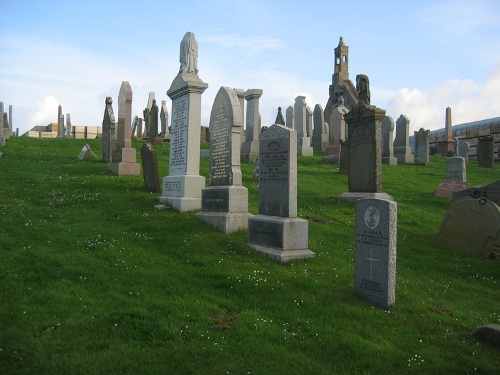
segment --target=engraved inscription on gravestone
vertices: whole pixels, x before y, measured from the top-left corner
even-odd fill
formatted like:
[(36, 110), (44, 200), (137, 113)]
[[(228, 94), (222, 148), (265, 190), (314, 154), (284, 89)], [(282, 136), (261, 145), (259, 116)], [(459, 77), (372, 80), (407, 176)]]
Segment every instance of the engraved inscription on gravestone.
[(188, 96), (187, 95), (174, 99), (173, 103), (171, 128), (172, 134), (171, 136), (170, 151), (169, 174), (172, 175), (186, 173), (187, 169), (187, 153), (188, 131), (188, 117), (189, 105)]
[(229, 189), (204, 189), (202, 192), (202, 211), (229, 212)]
[(220, 109), (216, 114), (211, 129), (211, 159), (210, 182), (210, 186), (221, 186), (232, 185), (231, 160), (230, 156), (231, 150), (231, 127), (229, 115), (224, 109)]

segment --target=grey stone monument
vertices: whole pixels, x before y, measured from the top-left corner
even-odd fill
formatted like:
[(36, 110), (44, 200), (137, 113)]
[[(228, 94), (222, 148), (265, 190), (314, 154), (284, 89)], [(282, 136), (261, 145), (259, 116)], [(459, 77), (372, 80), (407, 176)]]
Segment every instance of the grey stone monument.
[(305, 101), (305, 97), (300, 95), (296, 97), (294, 107), (294, 128), (297, 133), (297, 151), (299, 156), (313, 156), (313, 149), (310, 145), (311, 142), (309, 137), (307, 137), (307, 105)]
[(108, 169), (115, 174), (120, 175), (140, 175), (140, 166), (136, 161), (136, 150), (132, 146), (131, 136), (132, 94), (131, 86), (128, 81), (122, 81), (118, 99), (118, 122), (116, 128), (116, 147), (113, 152), (112, 159), (112, 163), (108, 165)]
[(209, 85), (202, 81), (198, 75), (197, 63), (198, 51), (194, 33), (187, 32), (182, 41), (180, 48), (180, 70), (166, 94), (172, 99), (171, 133), (169, 155), (169, 175), (163, 178), (162, 187), (162, 197), (158, 197), (160, 202), (169, 204), (173, 209), (182, 212), (201, 209), (201, 192), (205, 185), (205, 178), (199, 174), (200, 161), (201, 95)]
[(394, 122), (391, 116), (385, 116), (382, 121), (381, 126), (381, 139), (382, 161), (383, 164), (393, 165), (397, 165), (397, 159), (394, 157), (393, 142)]
[(306, 132), (310, 142), (310, 146), (314, 145), (313, 144), (313, 120), (312, 111), (308, 105), (306, 105)]
[(143, 120), (142, 118), (138, 118), (137, 121), (137, 129), (136, 138), (138, 139), (142, 139), (143, 137)]
[[(153, 105), (153, 101), (155, 100), (155, 94), (154, 92), (150, 92), (148, 96), (148, 100), (147, 107), (144, 109), (143, 113), (144, 121), (145, 128), (143, 134), (144, 138), (146, 138), (150, 140), (155, 137), (154, 136), (154, 135), (149, 122), (150, 120), (150, 115), (151, 109)], [(157, 132), (157, 128), (155, 132)]]
[(341, 141), (340, 161), (339, 162), (339, 173), (344, 175), (348, 175), (349, 173), (349, 146), (348, 142), (345, 142)]
[(468, 156), (470, 150), (470, 146), (468, 142), (464, 140), (460, 140), (458, 144), (458, 155), (456, 155), (462, 157), (465, 159), (466, 163), (469, 161)]
[(64, 129), (64, 116), (62, 113), (59, 115), (58, 122), (58, 130), (57, 137), (60, 138), (64, 138), (65, 134)]
[(478, 139), (477, 150), (476, 148), (477, 154), (477, 161), (479, 167), (492, 168), (494, 167), (494, 140), (492, 136), (483, 136)]
[(338, 100), (338, 104), (330, 110), (328, 118), (327, 118), (329, 126), (329, 146), (325, 150), (325, 155), (322, 160), (328, 163), (339, 164), (340, 162), (342, 152), (341, 149), (343, 142), (347, 141), (347, 136), (346, 125), (344, 117), (349, 111), (344, 105), (344, 100), (342, 96)]
[(418, 132), (416, 130), (414, 133), (414, 138), (415, 142), (414, 161), (415, 164), (427, 166), (430, 165), (429, 158), (429, 147), (430, 131), (420, 128)]
[(278, 107), (278, 112), (276, 117), (275, 124), (277, 124), (285, 126), (285, 120), (282, 112), (282, 108), (280, 107)]
[(71, 138), (71, 129), (72, 125), (71, 124), (70, 113), (67, 113), (66, 116), (66, 132), (65, 137), (67, 138)]
[(202, 190), (202, 203), (201, 212), (197, 213), (196, 217), (222, 232), (228, 234), (248, 227), (248, 189), (242, 186), (242, 174), (240, 166), (240, 151), (242, 122), (241, 109), (237, 94), (234, 90), (228, 87), (221, 87), (214, 101), (210, 118), (211, 147), (210, 151), (210, 168), (209, 187)]
[(159, 176), (158, 164), (156, 152), (150, 143), (144, 143), (141, 150), (141, 157), (142, 161), (143, 173), (144, 184), (147, 189), (154, 192), (161, 193), (161, 186)]
[(363, 198), (375, 198), (393, 200), (388, 194), (382, 193), (381, 150), (381, 122), (385, 114), (385, 110), (366, 104), (362, 100), (344, 117), (348, 125), (349, 153), (349, 190), (340, 196), (338, 200), (354, 204), (356, 200)]
[(486, 198), (491, 201), (500, 206), (500, 180), (496, 180), (498, 181), (486, 185), (476, 186), (472, 187), (468, 189), (461, 190), (453, 193), (452, 200), (458, 199), (462, 197), (470, 197), (478, 199), (479, 198)]
[(134, 116), (134, 118), (132, 122), (132, 131), (131, 135), (133, 139), (137, 139), (137, 132), (138, 116)]
[(114, 147), (115, 141), (115, 128), (116, 126), (114, 114), (112, 106), (112, 97), (106, 97), (105, 102), (105, 110), (103, 118), (102, 127), (102, 161), (106, 163), (112, 163), (112, 152)]
[(159, 109), (156, 103), (156, 99), (153, 99), (151, 107), (149, 110), (149, 121), (150, 133), (150, 142), (153, 144), (158, 145), (163, 143), (163, 140), (158, 131), (158, 121)]
[(444, 140), (439, 143), (439, 151), (442, 156), (449, 156), (450, 152), (454, 152), (455, 142), (453, 138), (452, 131), (452, 125), (451, 108), (447, 106), (446, 110), (445, 129)]
[(5, 146), (6, 141), (4, 135), (4, 130), (3, 117), (4, 119), (3, 112), (3, 102), (0, 102), (0, 148)]
[(241, 161), (250, 162), (256, 162), (259, 152), (259, 136), (260, 132), (259, 113), (259, 98), (263, 95), (263, 90), (259, 89), (250, 89), (245, 92), (244, 97), (247, 102), (246, 119), (246, 137), (245, 141), (241, 146)]
[(470, 188), (470, 184), (467, 182), (466, 175), (466, 166), (465, 159), (461, 157), (457, 156), (455, 157), (451, 157), (447, 159), (447, 171), (446, 169), (447, 176), (446, 180), (441, 181), (434, 196), (446, 198), (451, 198), (454, 192)]
[(250, 247), (280, 262), (285, 262), (299, 258), (310, 258), (316, 255), (308, 249), (308, 222), (297, 217), (297, 132), (283, 125), (273, 124), (266, 132), (261, 135), (259, 150), (259, 214), (249, 218), (248, 223), (248, 243)]
[[(246, 140), (245, 125), (244, 127), (245, 119), (244, 105), (245, 101), (244, 97), (245, 95), (245, 90), (238, 88), (233, 88), (233, 89), (236, 93), (237, 94), (241, 110), (241, 114), (242, 118), (241, 121), (242, 125), (241, 132), (241, 144), (243, 144)], [(241, 146), (240, 149), (241, 151)]]
[(9, 122), (8, 120), (9, 126), (9, 131), (12, 136), (13, 133), (13, 128), (14, 130), (13, 121), (13, 106), (11, 105), (9, 105)]
[(166, 105), (166, 101), (163, 100), (161, 103), (160, 122), (161, 120), (161, 138), (165, 140), (171, 139), (170, 138), (169, 127), (168, 125), (169, 121), (169, 117), (168, 110)]
[(286, 120), (285, 122), (287, 127), (291, 129), (294, 129), (294, 108), (291, 106), (289, 106), (286, 110)]
[(397, 160), (398, 164), (412, 164), (414, 161), (414, 157), (411, 152), (411, 148), (409, 144), (409, 128), (410, 120), (405, 115), (401, 115), (396, 122), (396, 136), (393, 144), (394, 154)]
[(329, 139), (327, 131), (325, 128), (324, 113), (322, 106), (320, 104), (316, 104), (314, 108), (313, 115), (313, 121), (314, 125), (313, 134), (313, 150), (325, 151), (329, 144)]
[(355, 291), (363, 296), (368, 300), (386, 309), (391, 307), (395, 302), (396, 266), (397, 230), (397, 202), (380, 199), (361, 199), (356, 202), (356, 212), (355, 261)]

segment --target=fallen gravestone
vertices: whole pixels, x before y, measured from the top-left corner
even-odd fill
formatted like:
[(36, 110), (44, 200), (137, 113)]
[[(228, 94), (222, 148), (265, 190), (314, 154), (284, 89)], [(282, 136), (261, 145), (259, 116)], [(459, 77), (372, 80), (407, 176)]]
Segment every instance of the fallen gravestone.
[(370, 301), (385, 308), (392, 306), (395, 302), (396, 264), (397, 224), (397, 203), (391, 200), (367, 198), (356, 201), (356, 215), (355, 256), (355, 291)]
[(95, 155), (88, 144), (85, 144), (82, 149), (79, 155), (78, 154), (78, 159), (81, 161), (85, 160), (89, 157), (88, 156), (92, 154), (94, 157)]

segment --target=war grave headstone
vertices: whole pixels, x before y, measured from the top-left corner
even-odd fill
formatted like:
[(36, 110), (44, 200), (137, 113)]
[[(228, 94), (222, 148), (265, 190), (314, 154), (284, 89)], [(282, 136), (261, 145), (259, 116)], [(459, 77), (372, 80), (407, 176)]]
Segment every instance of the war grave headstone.
[(393, 142), (394, 122), (391, 116), (385, 116), (382, 121), (381, 126), (381, 141), (382, 163), (384, 164), (393, 165), (397, 165), (397, 159), (394, 157)]
[(242, 173), (240, 167), (241, 127), (241, 109), (237, 94), (234, 90), (228, 87), (221, 87), (214, 101), (210, 118), (211, 145), (209, 186), (202, 190), (202, 204), (201, 211), (194, 216), (224, 233), (228, 234), (248, 227), (248, 189), (242, 186)]
[(314, 126), (313, 131), (313, 150), (325, 151), (329, 144), (329, 139), (328, 134), (325, 128), (324, 113), (323, 109), (320, 104), (316, 104), (314, 108), (313, 115), (313, 122)]
[(414, 157), (411, 152), (411, 148), (409, 144), (409, 128), (410, 120), (404, 115), (400, 115), (396, 122), (396, 136), (393, 143), (394, 157), (396, 157), (398, 164), (410, 164), (414, 162)]
[(67, 113), (66, 116), (66, 132), (65, 137), (67, 138), (71, 138), (71, 124), (70, 113)]
[(115, 119), (112, 106), (112, 97), (106, 97), (105, 102), (105, 110), (103, 118), (102, 127), (102, 161), (108, 163), (112, 163), (112, 152), (114, 147), (115, 141)]
[(254, 162), (257, 160), (259, 152), (259, 138), (261, 127), (259, 120), (259, 98), (263, 95), (263, 90), (259, 89), (250, 89), (245, 92), (244, 97), (247, 102), (246, 119), (246, 137), (245, 141), (241, 146), (241, 161), (248, 162)]
[(414, 162), (415, 164), (427, 166), (430, 165), (429, 158), (429, 147), (430, 131), (420, 128), (418, 132), (416, 130), (414, 133), (415, 146), (414, 150)]
[(259, 150), (259, 214), (248, 218), (248, 242), (249, 246), (279, 262), (286, 262), (299, 258), (310, 258), (316, 255), (308, 249), (308, 221), (297, 217), (297, 132), (285, 126), (274, 124), (261, 136)]
[(470, 188), (470, 183), (467, 182), (466, 175), (466, 168), (465, 159), (458, 156), (447, 158), (447, 176), (446, 180), (441, 181), (435, 194), (436, 197), (451, 198), (454, 192)]
[(493, 168), (494, 166), (494, 140), (492, 136), (485, 136), (478, 139), (477, 149), (476, 147), (478, 167)]
[(463, 140), (460, 140), (458, 144), (458, 152), (457, 156), (463, 157), (465, 159), (466, 163), (469, 161), (468, 156), (470, 149), (470, 145), (467, 141)]
[(391, 196), (382, 192), (381, 149), (381, 122), (385, 114), (385, 110), (372, 106), (361, 101), (349, 113), (345, 115), (345, 119), (348, 125), (349, 155), (348, 179), (349, 183), (348, 190), (339, 197), (339, 201), (350, 203), (355, 203), (357, 199), (366, 198), (372, 198), (393, 200)]
[(443, 156), (449, 156), (452, 152), (454, 153), (455, 142), (453, 138), (452, 131), (452, 125), (451, 108), (447, 106), (446, 110), (445, 125), (445, 129), (444, 140), (439, 143), (439, 153)]
[(477, 198), (467, 197), (463, 197), (453, 201), (448, 209), (442, 222), (439, 237), (439, 241), (447, 244), (453, 247), (482, 258), (496, 258), (500, 256), (500, 209), (498, 205), (486, 198), (482, 197)]
[(355, 225), (356, 229), (355, 242), (355, 291), (370, 301), (386, 309), (392, 306), (395, 302), (396, 266), (397, 240), (397, 202), (381, 199), (361, 199), (356, 202), (356, 216)]
[(346, 125), (344, 117), (349, 111), (344, 105), (344, 100), (342, 96), (338, 98), (338, 103), (330, 112), (327, 121), (329, 125), (329, 146), (325, 150), (325, 155), (322, 160), (328, 163), (339, 164), (340, 162), (342, 152), (341, 149), (343, 142), (347, 141), (347, 136)]
[(169, 120), (169, 116), (168, 111), (165, 100), (164, 99), (161, 103), (160, 122), (161, 120), (161, 138), (164, 140), (169, 140), (170, 138), (169, 125), (168, 127)]
[(299, 156), (313, 156), (313, 149), (310, 145), (310, 138), (307, 137), (307, 105), (305, 101), (305, 97), (300, 95), (296, 97), (294, 107), (294, 128), (297, 133), (297, 151)]
[(287, 107), (285, 116), (286, 118), (285, 122), (287, 127), (291, 129), (294, 129), (294, 107), (290, 106), (288, 107)]
[(281, 107), (278, 107), (278, 112), (276, 117), (275, 124), (277, 124), (285, 126), (285, 120), (283, 116), (282, 109)]
[(116, 135), (115, 148), (112, 154), (112, 163), (108, 165), (108, 170), (117, 175), (140, 175), (140, 166), (136, 161), (136, 150), (132, 147), (131, 134), (132, 98), (132, 90), (128, 81), (122, 81), (118, 99), (118, 122), (116, 126)]
[(159, 175), (157, 156), (155, 151), (150, 143), (144, 143), (141, 150), (141, 155), (143, 171), (144, 186), (149, 190), (155, 192), (161, 193), (161, 187)]
[(158, 121), (159, 109), (156, 103), (156, 99), (153, 99), (151, 107), (148, 112), (149, 116), (149, 121), (148, 121), (150, 129), (150, 137), (149, 141), (154, 145), (158, 145), (163, 143), (163, 139), (162, 138), (158, 132)]
[(169, 175), (164, 177), (162, 183), (162, 196), (157, 199), (162, 203), (168, 204), (174, 209), (181, 212), (201, 209), (201, 192), (205, 185), (205, 178), (199, 173), (200, 159), (201, 96), (209, 85), (199, 78), (197, 65), (198, 55), (198, 46), (194, 33), (187, 32), (181, 42), (180, 47), (180, 70), (166, 94), (172, 99), (171, 132), (169, 156)]
[(486, 185), (480, 186), (476, 186), (458, 191), (454, 192), (452, 196), (453, 201), (463, 197), (481, 198), (486, 198), (491, 201), (500, 206), (500, 180)]

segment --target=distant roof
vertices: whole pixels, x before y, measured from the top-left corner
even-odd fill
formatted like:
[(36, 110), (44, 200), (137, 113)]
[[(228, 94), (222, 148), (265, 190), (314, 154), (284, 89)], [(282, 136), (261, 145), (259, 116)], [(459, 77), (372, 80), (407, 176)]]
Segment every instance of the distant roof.
[[(497, 124), (500, 124), (500, 117), (496, 117), (494, 118), (481, 120), (455, 125), (452, 126), (452, 132), (459, 131), (469, 130), (473, 129), (486, 127)], [(431, 131), (430, 134), (433, 135), (437, 135), (442, 134), (445, 132), (445, 128), (441, 128), (441, 129)]]

